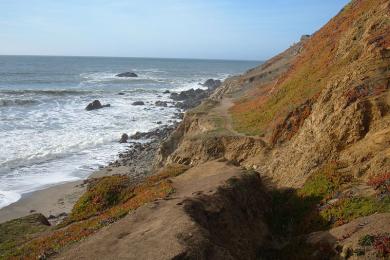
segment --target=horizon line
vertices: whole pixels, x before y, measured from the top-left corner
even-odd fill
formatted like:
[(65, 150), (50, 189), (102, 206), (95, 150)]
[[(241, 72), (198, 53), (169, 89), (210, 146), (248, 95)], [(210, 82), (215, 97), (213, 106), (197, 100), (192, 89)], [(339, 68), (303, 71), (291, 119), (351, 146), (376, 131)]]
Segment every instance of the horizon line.
[(234, 59), (212, 58), (198, 58), (168, 57), (149, 57), (133, 56), (135, 57), (127, 56), (107, 56), (101, 55), (103, 56), (95, 55), (62, 55), (42, 54), (0, 54), (0, 56), (14, 56), (35, 57), (54, 57), (85, 58), (119, 58), (146, 59), (157, 59), (178, 60), (198, 60), (219, 61), (234, 61), (255, 62), (263, 62), (266, 60), (239, 59)]

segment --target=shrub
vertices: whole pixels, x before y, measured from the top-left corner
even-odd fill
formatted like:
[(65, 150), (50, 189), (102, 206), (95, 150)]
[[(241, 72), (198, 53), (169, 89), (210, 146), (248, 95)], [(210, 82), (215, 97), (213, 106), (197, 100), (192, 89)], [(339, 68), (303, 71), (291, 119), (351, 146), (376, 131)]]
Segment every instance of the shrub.
[(333, 162), (328, 164), (323, 167), (317, 172), (310, 176), (303, 186), (299, 191), (300, 196), (313, 196), (320, 197), (324, 200), (330, 199), (335, 193), (341, 190), (352, 182), (353, 178), (351, 174), (337, 172), (338, 168), (342, 168), (341, 163)]
[(327, 208), (319, 213), (330, 222), (336, 225), (341, 225), (349, 222), (357, 218), (371, 215), (378, 212), (379, 213), (390, 212), (390, 198), (386, 197), (382, 199), (378, 199), (373, 197), (355, 197), (343, 199), (338, 203), (332, 207)]
[(378, 257), (387, 257), (390, 253), (390, 236), (389, 234), (385, 234), (383, 235), (379, 235), (375, 237), (374, 246), (375, 249)]
[(381, 193), (383, 194), (386, 193), (390, 193), (390, 172), (388, 173), (383, 174), (370, 178), (368, 184), (373, 187)]
[(390, 234), (386, 234), (370, 235), (366, 235), (360, 238), (359, 240), (359, 244), (360, 246), (369, 247), (373, 247), (378, 257), (387, 257), (390, 253)]
[(375, 236), (371, 235), (366, 235), (362, 237), (359, 240), (359, 245), (362, 246), (372, 246), (374, 242), (375, 238)]
[(97, 179), (93, 179), (89, 182), (87, 190), (80, 198), (76, 203), (73, 208), (71, 213), (67, 219), (68, 223), (81, 220), (86, 219), (99, 213), (109, 208), (118, 204), (126, 201), (133, 196), (133, 188), (130, 183), (130, 178), (127, 176), (109, 176)]

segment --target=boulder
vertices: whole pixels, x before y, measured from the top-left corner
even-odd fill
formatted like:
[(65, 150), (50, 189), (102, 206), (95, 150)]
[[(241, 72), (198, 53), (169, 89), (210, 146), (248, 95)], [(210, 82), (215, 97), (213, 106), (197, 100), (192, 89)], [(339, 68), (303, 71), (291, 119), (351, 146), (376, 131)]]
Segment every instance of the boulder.
[(142, 106), (146, 104), (142, 101), (136, 101), (132, 103), (132, 105), (137, 106)]
[(165, 94), (169, 94), (171, 92), (168, 90), (166, 90), (162, 93)]
[(166, 101), (156, 101), (155, 104), (155, 106), (162, 107), (167, 107), (168, 105)]
[(85, 109), (88, 111), (99, 109), (106, 107), (110, 107), (110, 104), (102, 105), (100, 101), (98, 100), (94, 100), (93, 102), (89, 103)]
[(202, 84), (201, 85), (206, 87), (210, 90), (213, 90), (217, 88), (222, 84), (221, 80), (207, 79), (209, 80), (207, 80)]
[(117, 77), (138, 77), (138, 75), (136, 73), (132, 72), (123, 72), (125, 73), (120, 73), (115, 76)]
[(127, 142), (129, 138), (129, 137), (125, 132), (124, 135), (123, 133), (119, 142), (120, 143), (127, 143)]
[(199, 96), (204, 94), (204, 90), (200, 89), (193, 90), (195, 89), (190, 89), (190, 90), (179, 92), (181, 93), (172, 93), (170, 96), (171, 99), (178, 101), (183, 101), (183, 100), (196, 98)]

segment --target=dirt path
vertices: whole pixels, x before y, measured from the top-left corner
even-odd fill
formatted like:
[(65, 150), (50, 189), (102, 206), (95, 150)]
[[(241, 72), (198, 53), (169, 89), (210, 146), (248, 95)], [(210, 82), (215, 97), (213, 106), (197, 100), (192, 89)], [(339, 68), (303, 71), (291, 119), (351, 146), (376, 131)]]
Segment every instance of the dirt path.
[(186, 237), (190, 237), (197, 232), (198, 227), (188, 215), (184, 212), (183, 205), (183, 201), (189, 198), (193, 198), (201, 194), (212, 194), (230, 178), (241, 174), (242, 170), (236, 167), (228, 165), (222, 162), (212, 161), (189, 170), (183, 174), (172, 180), (176, 191), (169, 200), (160, 200), (146, 205), (138, 209), (121, 220), (99, 231), (94, 235), (84, 241), (65, 251), (56, 258), (59, 259), (170, 259), (182, 253), (185, 249), (185, 247), (179, 238)]
[(233, 121), (231, 116), (229, 112), (229, 110), (234, 104), (232, 99), (230, 98), (226, 98), (226, 97), (221, 100), (221, 101), (219, 105), (210, 111), (210, 115), (211, 114), (220, 118), (223, 119), (223, 128), (227, 130), (231, 133), (238, 136), (245, 136), (245, 135), (236, 131), (233, 127)]

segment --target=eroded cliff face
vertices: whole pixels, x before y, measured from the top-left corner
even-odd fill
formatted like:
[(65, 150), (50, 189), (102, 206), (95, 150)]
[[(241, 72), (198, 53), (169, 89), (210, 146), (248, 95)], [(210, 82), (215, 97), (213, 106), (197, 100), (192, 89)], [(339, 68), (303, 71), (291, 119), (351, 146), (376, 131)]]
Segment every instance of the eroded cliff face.
[[(358, 178), (366, 179), (373, 175), (390, 171), (390, 112), (390, 3), (384, 0), (360, 1), (355, 0), (348, 5), (325, 26), (311, 37), (304, 37), (301, 42), (257, 68), (249, 71), (244, 75), (228, 79), (211, 97), (214, 103), (208, 110), (201, 113), (188, 113), (179, 129), (162, 150), (161, 162), (173, 162), (194, 165), (218, 158), (225, 158), (245, 167), (255, 169), (263, 175), (271, 177), (278, 186), (291, 187), (300, 187), (311, 174), (323, 165), (331, 161), (339, 161), (347, 165), (346, 169)], [(233, 99), (234, 106), (226, 108), (231, 113), (227, 116), (221, 114), (221, 99)], [(232, 130), (226, 125), (232, 115)], [(226, 121), (221, 126), (221, 119)]]

